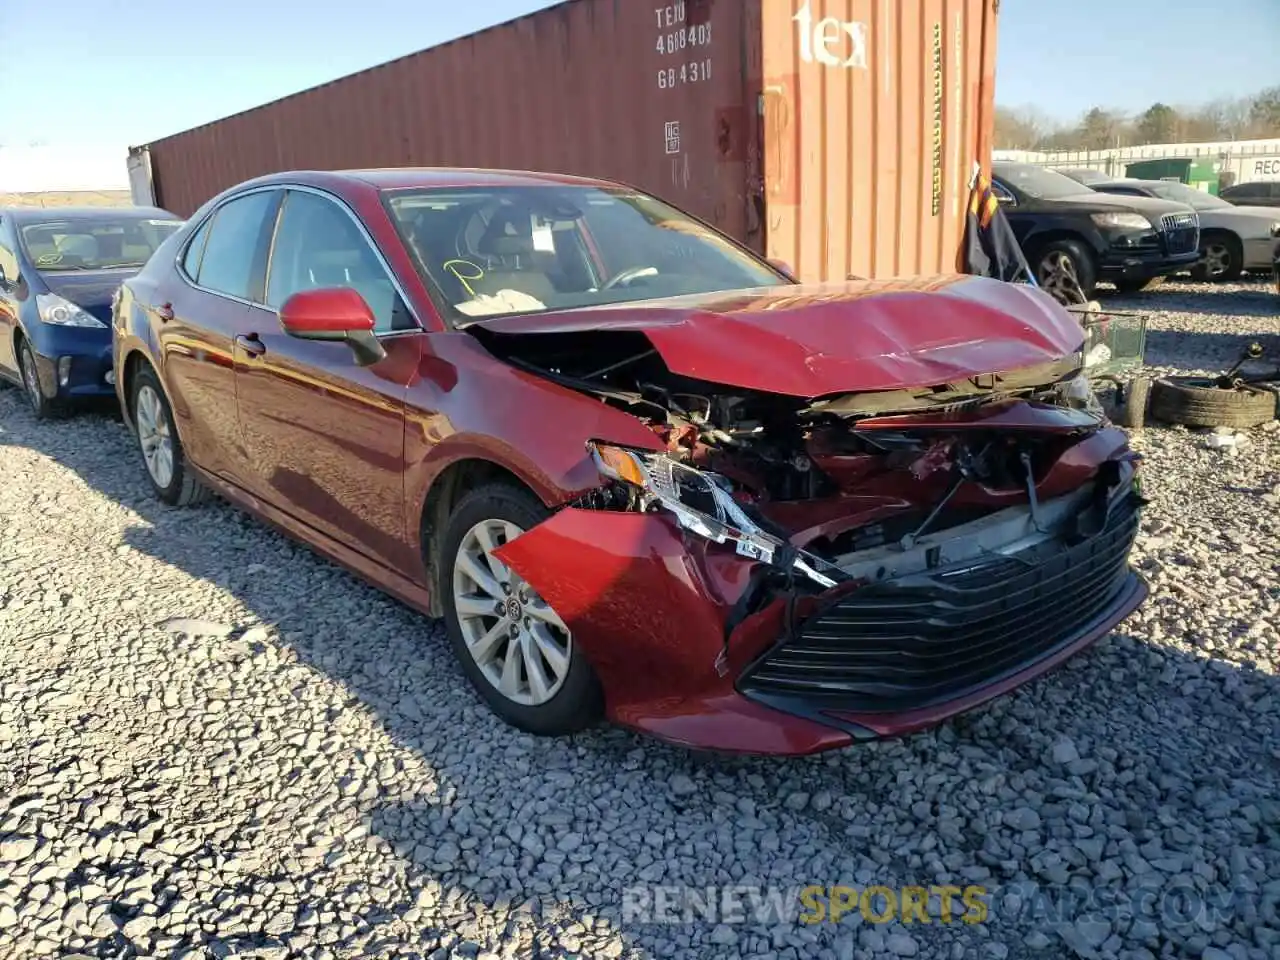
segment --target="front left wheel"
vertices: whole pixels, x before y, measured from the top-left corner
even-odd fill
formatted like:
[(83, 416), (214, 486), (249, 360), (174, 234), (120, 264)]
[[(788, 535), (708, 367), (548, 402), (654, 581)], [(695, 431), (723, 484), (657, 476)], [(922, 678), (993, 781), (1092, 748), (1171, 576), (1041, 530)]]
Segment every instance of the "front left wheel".
[(171, 408), (155, 374), (149, 367), (145, 367), (136, 374), (132, 385), (130, 409), (140, 451), (152, 489), (159, 499), (172, 506), (187, 506), (207, 499), (208, 491), (190, 470), (175, 426)]
[(1085, 303), (1093, 296), (1096, 285), (1096, 269), (1092, 255), (1082, 242), (1068, 237), (1051, 242), (1040, 249), (1034, 259), (1034, 268), (1038, 285), (1060, 302), (1068, 305)]
[(1229, 282), (1239, 279), (1243, 272), (1243, 248), (1237, 236), (1225, 233), (1216, 232), (1201, 236), (1200, 252), (1201, 259), (1192, 270), (1193, 279), (1200, 281)]
[(487, 705), (509, 724), (532, 734), (554, 736), (577, 732), (596, 722), (602, 713), (603, 695), (593, 669), (574, 642), (571, 631), (538, 592), (493, 554), (501, 546), (540, 524), (550, 513), (531, 493), (509, 484), (490, 484), (470, 492), (456, 505), (443, 534), (440, 585), (449, 640), (465, 674)]
[(38, 419), (49, 419), (59, 416), (64, 410), (63, 405), (45, 395), (40, 382), (35, 354), (29, 343), (24, 337), (19, 344), (18, 359), (24, 392), (34, 416)]

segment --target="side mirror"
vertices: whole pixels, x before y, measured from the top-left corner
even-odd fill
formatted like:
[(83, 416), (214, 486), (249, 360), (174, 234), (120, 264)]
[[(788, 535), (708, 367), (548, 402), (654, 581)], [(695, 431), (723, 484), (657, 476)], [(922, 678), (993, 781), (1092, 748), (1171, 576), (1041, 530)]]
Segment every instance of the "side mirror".
[(790, 265), (784, 261), (776, 258), (768, 258), (767, 261), (773, 268), (781, 273), (794, 283), (799, 281)]
[(350, 287), (333, 287), (297, 292), (287, 299), (280, 309), (279, 318), (285, 333), (300, 339), (346, 342), (352, 350), (359, 365), (369, 366), (385, 358), (386, 352), (374, 334), (375, 319), (371, 309), (360, 293)]

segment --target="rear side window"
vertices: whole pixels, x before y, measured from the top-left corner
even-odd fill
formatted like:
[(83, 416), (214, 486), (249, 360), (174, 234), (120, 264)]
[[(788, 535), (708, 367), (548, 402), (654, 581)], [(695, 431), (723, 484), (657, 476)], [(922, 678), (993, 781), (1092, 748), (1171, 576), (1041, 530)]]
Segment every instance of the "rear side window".
[(235, 199), (220, 207), (212, 219), (199, 264), (199, 272), (194, 278), (199, 285), (210, 290), (246, 300), (252, 299), (252, 287), (265, 224), (268, 216), (273, 212), (278, 194), (265, 190)]
[(193, 280), (198, 281), (201, 262), (210, 227), (213, 221), (213, 216), (203, 222), (194, 235), (188, 246), (183, 259), (183, 271)]

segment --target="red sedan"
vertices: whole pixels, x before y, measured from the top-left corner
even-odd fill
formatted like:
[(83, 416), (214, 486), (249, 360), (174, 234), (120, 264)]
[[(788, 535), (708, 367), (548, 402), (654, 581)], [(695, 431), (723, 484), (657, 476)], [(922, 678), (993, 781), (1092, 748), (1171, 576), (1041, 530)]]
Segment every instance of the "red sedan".
[(967, 276), (807, 286), (686, 214), (625, 185), (558, 176), (454, 170), (273, 174), (213, 198), (122, 288), (113, 313), (116, 388), (157, 496), (175, 506), (213, 491), (293, 535), (424, 613), (443, 618), (462, 669), (496, 714), (527, 732), (565, 734), (607, 717), (673, 742), (732, 752), (806, 753), (927, 727), (1040, 675), (1109, 631), (1143, 601), (1147, 588), (1127, 563), (1142, 503), (1125, 434), (1091, 412), (1078, 323), (1040, 291)]

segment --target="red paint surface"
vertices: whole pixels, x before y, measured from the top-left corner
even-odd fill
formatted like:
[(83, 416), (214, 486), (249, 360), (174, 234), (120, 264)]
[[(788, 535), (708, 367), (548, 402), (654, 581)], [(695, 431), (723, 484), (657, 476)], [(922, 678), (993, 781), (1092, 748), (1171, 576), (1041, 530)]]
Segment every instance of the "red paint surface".
[(287, 332), (300, 335), (311, 334), (336, 334), (373, 331), (375, 319), (367, 303), (355, 289), (342, 287), (301, 291), (294, 294), (281, 306), (279, 316), (281, 324)]
[[(176, 275), (173, 261), (158, 257), (124, 286), (115, 343), (116, 382), (123, 397), (134, 358), (150, 363), (161, 375), (190, 464), (224, 494), (420, 610), (432, 609), (432, 551), (439, 532), (428, 506), (449, 478), (480, 464), (523, 483), (549, 506), (558, 508), (602, 482), (584, 447), (589, 437), (656, 450), (663, 444), (640, 419), (496, 360), (472, 335), (444, 327), (378, 197), (380, 186), (459, 182), (491, 174), (399, 172), (345, 176), (312, 172), (262, 182), (305, 184), (342, 198), (380, 248), (423, 329), (383, 338), (385, 360), (359, 368), (345, 344), (291, 338), (274, 311), (202, 291)], [(669, 517), (563, 508), (500, 553), (559, 610), (603, 683), (612, 719), (676, 742), (735, 752), (804, 753), (848, 743), (850, 734), (748, 702), (734, 691), (733, 678), (780, 636), (783, 602), (776, 599), (725, 631), (755, 563), (679, 530)], [(1042, 297), (994, 282), (948, 278), (921, 284), (843, 284), (832, 290), (791, 288), (494, 322), (509, 329), (573, 330), (608, 326), (643, 330), (677, 369), (710, 379), (812, 395), (835, 389), (887, 389), (1052, 360), (1076, 348), (1081, 334), (1073, 319)], [(900, 469), (816, 449), (845, 490), (825, 501), (765, 505), (801, 539), (934, 502), (948, 483), (949, 443), (943, 436), (935, 449)], [(1129, 459), (1124, 432), (1109, 427), (1080, 438), (1063, 434), (1036, 483), (1043, 499), (1077, 488), (1107, 460)], [(967, 428), (1065, 430), (1062, 415), (1023, 403), (1007, 405), (966, 420)], [(363, 321), (355, 301), (320, 291), (290, 322), (318, 325)], [(967, 700), (915, 715), (868, 720), (880, 732), (912, 729), (964, 708)], [(994, 507), (1025, 502), (1024, 489), (994, 490), (970, 484), (955, 501)], [(255, 337), (266, 349), (253, 355), (235, 346), (238, 337)], [(930, 413), (893, 426), (941, 425), (945, 419)], [(149, 306), (171, 302), (174, 318), (164, 322)], [(816, 601), (804, 599), (794, 606), (802, 618)]]
[(1079, 349), (1085, 334), (1076, 319), (1039, 290), (982, 278), (956, 276), (924, 293), (896, 281), (862, 281), (820, 286), (788, 286), (759, 291), (713, 294), (569, 312), (495, 318), (484, 323), (486, 330), (510, 333), (566, 333), (602, 329), (642, 331), (673, 372), (708, 381), (806, 398), (851, 391), (872, 391), (931, 386), (997, 371), (1009, 371), (1057, 360)]

